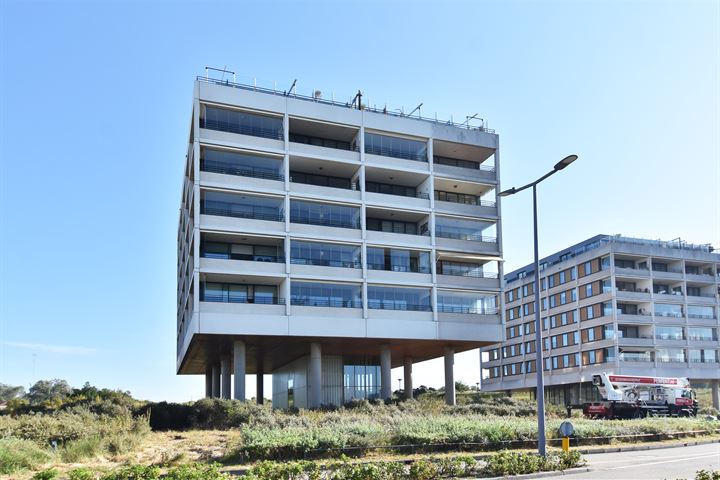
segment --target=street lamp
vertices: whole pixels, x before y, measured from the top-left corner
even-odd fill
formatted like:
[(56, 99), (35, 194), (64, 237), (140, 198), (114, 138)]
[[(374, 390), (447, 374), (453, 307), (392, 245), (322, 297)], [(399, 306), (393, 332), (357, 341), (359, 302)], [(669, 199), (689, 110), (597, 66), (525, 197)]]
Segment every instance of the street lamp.
[(545, 456), (546, 452), (545, 425), (545, 412), (543, 366), (542, 339), (542, 333), (540, 301), (540, 283), (538, 241), (537, 202), (537, 185), (544, 180), (552, 175), (568, 166), (579, 157), (576, 155), (569, 155), (557, 163), (552, 170), (535, 181), (523, 186), (519, 188), (514, 187), (499, 193), (499, 197), (506, 197), (520, 192), (532, 186), (533, 194), (534, 251), (535, 278), (534, 281), (535, 298), (536, 358), (536, 372), (537, 382), (536, 397), (538, 408), (538, 451), (540, 455)]

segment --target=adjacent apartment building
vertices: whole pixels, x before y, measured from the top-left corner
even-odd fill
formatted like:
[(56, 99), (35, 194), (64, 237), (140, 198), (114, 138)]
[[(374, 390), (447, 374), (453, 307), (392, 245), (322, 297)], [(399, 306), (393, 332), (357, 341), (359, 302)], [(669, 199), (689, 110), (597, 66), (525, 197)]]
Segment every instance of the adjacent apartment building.
[(257, 401), (263, 398), (262, 374), (272, 374), (272, 400), (275, 407), (315, 407), (365, 398), (389, 398), (392, 393), (391, 367), (405, 366), (405, 396), (412, 395), (412, 363), (444, 356), (447, 402), (454, 403), (453, 354), (502, 341), (502, 323), (499, 309), (502, 272), (500, 227), (498, 135), (483, 126), (445, 122), (366, 108), (358, 101), (343, 103), (323, 99), (320, 93), (307, 97), (201, 77), (195, 83), (182, 190), (177, 241), (177, 374), (205, 375), (205, 396), (245, 399), (245, 374), (258, 374)]
[[(659, 241), (604, 235), (599, 235), (540, 260), (541, 300), (543, 335), (544, 374), (547, 399), (552, 402), (577, 404), (597, 399), (597, 393), (591, 383), (593, 374), (604, 371), (620, 374), (674, 377), (687, 377), (695, 384), (709, 384), (713, 391), (713, 405), (718, 408), (718, 382), (720, 375), (719, 308), (720, 256), (708, 245), (691, 245), (679, 240)], [(487, 349), (489, 360), (484, 363), (483, 389), (493, 391), (534, 390), (536, 386), (536, 370), (534, 264), (505, 274), (505, 342)]]

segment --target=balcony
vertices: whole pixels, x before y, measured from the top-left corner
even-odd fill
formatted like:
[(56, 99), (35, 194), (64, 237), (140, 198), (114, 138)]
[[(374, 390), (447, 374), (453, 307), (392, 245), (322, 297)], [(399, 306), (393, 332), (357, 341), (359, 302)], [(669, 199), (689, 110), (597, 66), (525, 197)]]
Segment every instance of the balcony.
[(412, 247), (430, 247), (430, 236), (427, 227), (428, 217), (427, 213), (375, 208), (367, 207), (366, 212), (366, 233), (367, 241), (372, 243)]
[(615, 266), (615, 274), (618, 276), (640, 278), (648, 278), (651, 272), (647, 269), (633, 268), (627, 268)]
[(216, 160), (212, 160), (208, 158), (202, 158), (199, 169), (203, 172), (207, 172), (227, 175), (242, 176), (270, 180), (283, 181), (284, 177), (280, 172), (280, 168), (268, 168), (250, 165), (237, 162), (233, 162)]
[(616, 295), (617, 299), (620, 300), (632, 301), (641, 302), (649, 302), (651, 297), (649, 290), (646, 292), (642, 291), (617, 290)]
[(387, 206), (406, 209), (429, 209), (430, 205), (428, 189), (429, 185), (429, 174), (393, 170), (368, 166), (365, 170), (365, 196), (367, 204), (374, 204), (380, 206)]
[(395, 158), (420, 162), (428, 162), (427, 155), (427, 142), (420, 140), (416, 140), (379, 134), (377, 133), (365, 132), (365, 153), (368, 154)]
[(200, 118), (200, 128), (230, 133), (246, 135), (259, 137), (278, 140), (283, 140), (282, 121), (281, 119), (279, 128), (257, 126), (241, 122), (225, 121), (207, 118)]
[(358, 299), (348, 299), (326, 298), (293, 297), (291, 299), (291, 305), (296, 306), (330, 308), (345, 308), (362, 309), (362, 301)]
[(688, 293), (687, 299), (688, 303), (696, 304), (701, 305), (715, 305), (716, 301), (715, 295), (709, 294), (689, 295)]
[(497, 174), (491, 158), (495, 152), (494, 148), (485, 147), (474, 145), (461, 144), (435, 139), (433, 143), (433, 169), (436, 176), (474, 182), (493, 184), (497, 183)]
[(646, 335), (639, 335), (635, 337), (625, 337), (627, 336), (618, 337), (617, 342), (619, 346), (651, 346), (654, 344), (654, 340), (652, 336)]
[(221, 202), (206, 202), (201, 209), (201, 213), (205, 215), (224, 216), (229, 217), (260, 220), (280, 222), (284, 221), (284, 216), (282, 212), (269, 212), (262, 208), (237, 208), (242, 207), (236, 204)]
[(652, 274), (654, 279), (679, 280), (683, 280), (684, 274), (681, 269), (671, 268), (666, 269), (668, 270), (657, 270), (653, 269)]

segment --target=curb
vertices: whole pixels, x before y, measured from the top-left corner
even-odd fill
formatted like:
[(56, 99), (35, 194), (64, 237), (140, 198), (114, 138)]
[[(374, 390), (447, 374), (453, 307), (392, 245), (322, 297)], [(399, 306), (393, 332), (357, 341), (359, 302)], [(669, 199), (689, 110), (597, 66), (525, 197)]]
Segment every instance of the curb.
[(668, 448), (679, 448), (689, 446), (708, 445), (706, 444), (720, 443), (720, 439), (714, 439), (710, 440), (701, 440), (678, 443), (664, 444), (665, 445), (654, 444), (627, 446), (622, 446), (596, 449), (577, 449), (581, 454), (588, 455), (606, 453), (631, 452), (636, 451), (654, 450)]
[(555, 476), (560, 476), (591, 472), (592, 470), (588, 467), (579, 467), (565, 470), (550, 471), (518, 475), (511, 475), (499, 477), (479, 477), (483, 480), (497, 480), (516, 479), (520, 480), (525, 479), (531, 479)]

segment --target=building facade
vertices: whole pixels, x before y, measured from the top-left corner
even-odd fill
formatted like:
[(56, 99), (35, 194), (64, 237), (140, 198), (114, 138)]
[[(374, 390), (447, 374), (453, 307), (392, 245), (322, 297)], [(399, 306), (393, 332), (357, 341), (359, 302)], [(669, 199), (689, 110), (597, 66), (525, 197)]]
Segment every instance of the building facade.
[(486, 128), (394, 114), (349, 104), (201, 78), (195, 82), (178, 231), (177, 374), (206, 375), (206, 396), (245, 399), (245, 374), (258, 374), (258, 401), (263, 399), (262, 374), (273, 374), (272, 400), (275, 407), (315, 407), (362, 398), (388, 398), (392, 395), (391, 367), (405, 366), (405, 396), (412, 395), (412, 363), (444, 356), (447, 400), (454, 403), (453, 353), (496, 343), (502, 339), (502, 323), (499, 309), (502, 272), (499, 200), (496, 196), (499, 164), (498, 136)]
[[(578, 404), (598, 399), (596, 390), (592, 385), (592, 375), (604, 371), (619, 374), (672, 377), (688, 377), (693, 383), (709, 384), (713, 390), (713, 403), (718, 409), (718, 382), (720, 378), (719, 309), (720, 256), (708, 245), (690, 245), (680, 240), (666, 242), (605, 235), (599, 235), (540, 260), (541, 313), (546, 394), (550, 402)], [(483, 365), (485, 390), (532, 390), (536, 388), (534, 285), (534, 264), (505, 275), (504, 297), (505, 342), (486, 350), (489, 358)]]

